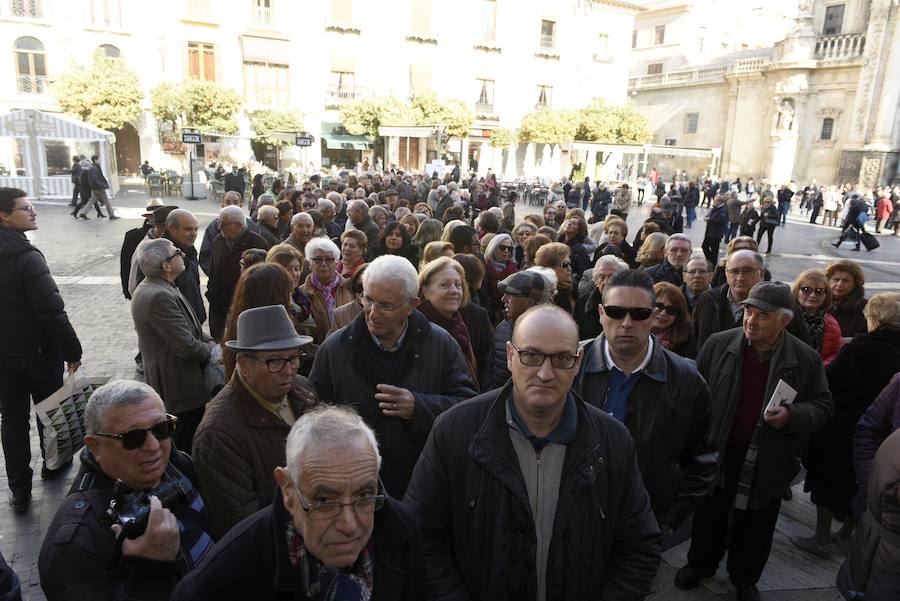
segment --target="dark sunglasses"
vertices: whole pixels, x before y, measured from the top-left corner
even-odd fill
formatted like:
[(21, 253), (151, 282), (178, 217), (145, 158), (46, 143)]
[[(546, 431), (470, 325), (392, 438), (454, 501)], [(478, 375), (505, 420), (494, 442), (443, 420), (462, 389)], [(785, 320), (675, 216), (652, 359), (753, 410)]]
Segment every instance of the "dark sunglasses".
[(814, 294), (816, 296), (824, 296), (826, 293), (826, 289), (820, 287), (814, 288), (806, 286), (801, 286), (800, 290), (803, 294), (808, 295)]
[(668, 306), (663, 303), (657, 302), (654, 306), (658, 311), (667, 313), (668, 315), (673, 316), (678, 315), (678, 309), (673, 306)]
[(165, 420), (158, 423), (147, 429), (137, 429), (131, 430), (122, 434), (115, 434), (98, 432), (94, 435), (121, 440), (124, 450), (133, 450), (141, 448), (145, 442), (148, 431), (159, 441), (169, 439), (174, 433), (177, 421), (177, 417), (173, 415), (167, 415)]
[(503, 251), (510, 251), (514, 248), (512, 246), (508, 245), (499, 245), (498, 248), (498, 250)]
[(613, 319), (618, 320), (624, 319), (627, 314), (631, 316), (634, 321), (643, 321), (649, 319), (652, 314), (652, 309), (644, 307), (628, 307), (610, 306), (604, 306), (604, 313)]

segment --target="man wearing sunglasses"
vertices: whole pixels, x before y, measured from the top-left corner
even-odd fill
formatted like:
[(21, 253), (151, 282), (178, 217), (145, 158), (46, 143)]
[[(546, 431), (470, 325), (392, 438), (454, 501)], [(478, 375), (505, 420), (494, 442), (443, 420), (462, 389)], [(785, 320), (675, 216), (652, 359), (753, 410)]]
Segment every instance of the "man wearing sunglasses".
[(164, 400), (169, 412), (179, 417), (179, 432), (174, 436), (178, 449), (190, 452), (194, 432), (202, 419), (204, 407), (212, 396), (204, 378), (204, 367), (211, 360), (214, 350), (220, 356), (220, 351), (203, 331), (199, 320), (187, 300), (175, 285), (175, 280), (185, 269), (183, 253), (167, 238), (143, 241), (136, 252), (141, 270), (146, 276), (136, 288), (132, 298), (131, 311), (139, 347), (143, 360), (145, 381), (157, 391)]
[(404, 502), (416, 512), (428, 550), (425, 559), (429, 598), (487, 600), (500, 599), (643, 599), (649, 592), (659, 561), (659, 530), (635, 460), (635, 445), (623, 426), (585, 402), (570, 389), (581, 363), (577, 327), (570, 315), (553, 304), (530, 308), (517, 320), (512, 340), (507, 344), (507, 363), (513, 377), (508, 384), (449, 409), (436, 423), (416, 466)]
[(651, 279), (641, 271), (623, 271), (612, 276), (605, 285), (599, 311), (603, 332), (587, 346), (575, 388), (588, 402), (625, 424), (635, 441), (637, 459), (657, 520), (666, 537), (662, 548), (668, 548), (686, 540), (690, 515), (705, 496), (711, 484), (717, 461), (712, 429), (709, 392), (693, 361), (685, 359), (664, 348), (651, 334), (653, 308), (656, 300)]
[(209, 510), (212, 533), (220, 537), (242, 519), (271, 503), (275, 490), (271, 474), (274, 467), (284, 464), (284, 444), (291, 426), (309, 408), (317, 403), (318, 397), (307, 379), (297, 374), (302, 358), (299, 348), (312, 342), (312, 337), (298, 335), (284, 307), (279, 304), (247, 309), (237, 317), (237, 339), (226, 341), (225, 346), (235, 353), (235, 368), (231, 379), (209, 404), (194, 439), (193, 452), (197, 473)]
[[(81, 363), (82, 347), (64, 309), (64, 303), (42, 254), (27, 238), (25, 232), (38, 229), (37, 214), (25, 191), (15, 188), (0, 188), (0, 323), (0, 413), (3, 425), (0, 431), (10, 491), (9, 503), (15, 511), (25, 511), (30, 504), (32, 485), (30, 426), (31, 406), (47, 398), (63, 385), (64, 361), (72, 371)], [(41, 478), (51, 478), (70, 466), (71, 461), (57, 471), (42, 467)], [(38, 429), (43, 454), (43, 426), (38, 419)]]
[[(130, 380), (117, 380), (95, 389), (85, 408), (85, 447), (81, 453), (81, 468), (67, 496), (60, 505), (43, 541), (38, 564), (42, 587), (48, 601), (67, 601), (73, 599), (167, 599), (177, 582), (197, 564), (213, 546), (203, 500), (198, 491), (190, 456), (172, 448), (172, 435), (176, 428), (176, 417), (167, 414), (160, 396), (148, 385)], [(144, 532), (140, 536), (118, 540), (122, 528), (106, 515), (118, 481), (123, 492), (145, 491), (151, 494), (149, 514)], [(162, 484), (179, 480), (187, 494), (170, 501), (165, 508), (152, 492)]]
[(283, 454), (287, 460), (273, 470), (277, 487), (272, 504), (249, 517), (222, 539), (204, 562), (177, 586), (171, 601), (263, 601), (280, 599), (424, 601), (425, 597), (424, 549), (418, 527), (411, 511), (385, 491), (378, 476), (381, 459), (374, 432), (354, 411), (332, 406), (321, 406), (302, 415), (291, 428)]

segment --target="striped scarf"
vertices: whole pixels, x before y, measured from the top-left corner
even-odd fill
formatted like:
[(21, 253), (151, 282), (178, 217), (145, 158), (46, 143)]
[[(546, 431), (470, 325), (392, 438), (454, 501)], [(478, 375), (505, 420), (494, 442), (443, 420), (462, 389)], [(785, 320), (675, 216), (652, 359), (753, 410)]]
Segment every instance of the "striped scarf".
[(372, 599), (374, 583), (374, 544), (371, 539), (363, 549), (349, 572), (336, 571), (326, 567), (306, 549), (302, 537), (295, 529), (292, 520), (288, 520), (286, 532), (289, 558), (293, 566), (300, 574), (301, 582), (307, 598), (322, 601), (368, 601)]

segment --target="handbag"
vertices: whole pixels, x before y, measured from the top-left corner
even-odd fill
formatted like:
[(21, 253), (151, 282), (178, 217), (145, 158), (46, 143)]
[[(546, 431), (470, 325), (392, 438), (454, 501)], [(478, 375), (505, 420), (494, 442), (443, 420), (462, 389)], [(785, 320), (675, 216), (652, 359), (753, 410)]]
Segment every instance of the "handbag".
[(57, 469), (69, 461), (83, 446), (85, 431), (84, 409), (93, 390), (92, 386), (82, 369), (68, 372), (61, 387), (55, 392), (35, 406), (37, 415), (43, 426), (44, 459), (48, 469)]

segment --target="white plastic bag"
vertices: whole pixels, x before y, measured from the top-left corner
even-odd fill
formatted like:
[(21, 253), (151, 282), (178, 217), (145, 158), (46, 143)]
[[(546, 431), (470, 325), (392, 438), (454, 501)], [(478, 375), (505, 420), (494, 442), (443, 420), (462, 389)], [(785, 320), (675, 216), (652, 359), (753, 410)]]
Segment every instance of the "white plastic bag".
[(68, 462), (83, 446), (83, 438), (85, 434), (84, 408), (93, 389), (83, 370), (79, 369), (74, 372), (68, 371), (61, 388), (35, 406), (36, 412), (44, 427), (43, 433), (44, 455), (47, 468), (56, 469)]

